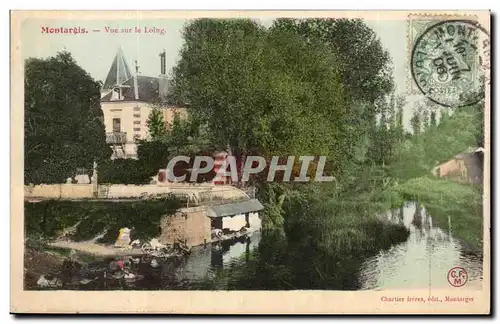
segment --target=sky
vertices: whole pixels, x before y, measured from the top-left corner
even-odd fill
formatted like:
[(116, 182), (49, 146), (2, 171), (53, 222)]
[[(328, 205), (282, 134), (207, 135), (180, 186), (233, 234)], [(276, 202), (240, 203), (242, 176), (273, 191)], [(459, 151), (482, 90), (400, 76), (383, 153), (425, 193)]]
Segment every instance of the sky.
[[(160, 74), (160, 61), (159, 54), (165, 50), (167, 57), (167, 73), (171, 70), (179, 58), (179, 51), (183, 43), (182, 34), (183, 27), (188, 21), (184, 19), (130, 20), (84, 20), (78, 21), (37, 19), (24, 21), (22, 25), (22, 36), (21, 51), (23, 58), (34, 57), (42, 58), (55, 55), (59, 51), (66, 50), (70, 52), (79, 65), (97, 80), (103, 81), (120, 46), (123, 50), (127, 61), (131, 69), (135, 71), (135, 61), (137, 61), (140, 74), (150, 76), (156, 76)], [(406, 90), (406, 83), (408, 76), (408, 42), (407, 33), (408, 25), (405, 20), (390, 21), (386, 20), (369, 20), (365, 23), (376, 32), (383, 45), (392, 57), (396, 88), (396, 92), (404, 94)], [(71, 34), (54, 34), (42, 32), (42, 27), (55, 28), (59, 27), (72, 28), (76, 27), (85, 28), (89, 33)], [(417, 99), (409, 97), (409, 102), (405, 108), (404, 118), (405, 126), (409, 127), (409, 120), (412, 114), (412, 103)], [(132, 33), (114, 33), (110, 30), (132, 29)], [(269, 26), (273, 19), (260, 20), (263, 25)], [(135, 32), (136, 28), (140, 29), (140, 33)]]

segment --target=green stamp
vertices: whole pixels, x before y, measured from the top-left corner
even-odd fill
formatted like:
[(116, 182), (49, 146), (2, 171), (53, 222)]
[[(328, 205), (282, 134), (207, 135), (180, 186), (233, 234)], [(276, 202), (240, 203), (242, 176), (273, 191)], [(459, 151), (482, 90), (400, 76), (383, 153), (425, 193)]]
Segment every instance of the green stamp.
[(476, 22), (471, 20), (446, 20), (430, 25), (422, 24), (425, 28), (418, 36), (412, 45), (411, 62), (411, 73), (414, 81), (421, 92), (432, 101), (446, 107), (461, 107), (471, 105), (481, 100), (484, 96), (485, 81), (489, 79), (490, 55), (490, 39), (487, 31)]

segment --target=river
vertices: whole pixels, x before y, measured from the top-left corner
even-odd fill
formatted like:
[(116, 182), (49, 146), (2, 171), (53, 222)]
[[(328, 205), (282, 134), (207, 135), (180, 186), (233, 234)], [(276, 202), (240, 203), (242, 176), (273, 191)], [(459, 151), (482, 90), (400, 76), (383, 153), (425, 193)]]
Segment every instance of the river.
[(393, 289), (404, 288), (408, 289), (429, 287), (436, 288), (448, 288), (449, 284), (446, 279), (448, 271), (454, 267), (462, 267), (468, 272), (468, 286), (480, 287), (482, 280), (482, 256), (478, 253), (471, 251), (453, 236), (453, 223), (449, 216), (447, 228), (439, 228), (433, 222), (432, 216), (427, 213), (425, 208), (420, 208), (416, 203), (409, 203), (399, 210), (387, 213), (386, 218), (392, 222), (402, 224), (411, 231), (407, 241), (392, 247), (387, 251), (382, 251), (377, 255), (365, 261), (360, 270), (361, 289)]
[[(482, 280), (482, 254), (470, 250), (453, 236), (453, 224), (450, 217), (447, 226), (438, 227), (425, 209), (414, 203), (409, 203), (400, 209), (389, 212), (381, 216), (389, 222), (403, 225), (410, 231), (407, 240), (368, 257), (339, 256), (335, 272), (335, 280), (329, 283), (329, 287), (322, 289), (349, 290), (380, 290), (384, 289), (439, 288), (448, 288), (447, 273), (452, 267), (462, 267), (467, 271), (469, 279), (467, 285), (480, 288)], [(158, 263), (150, 258), (136, 259), (138, 264), (131, 264), (130, 270), (136, 278), (128, 279), (110, 274), (91, 280), (79, 281), (69, 289), (100, 289), (157, 290), (182, 289), (215, 289), (204, 284), (223, 270), (229, 270), (225, 273), (226, 279), (231, 280), (233, 266), (243, 270), (261, 244), (268, 243), (266, 249), (273, 250), (273, 240), (262, 240), (262, 232), (254, 232), (251, 236), (196, 248), (187, 258), (179, 258)], [(243, 278), (245, 283), (241, 286), (241, 277), (233, 283), (232, 289), (260, 289), (253, 286), (266, 282), (273, 287), (282, 287), (274, 284), (271, 272), (257, 273), (254, 278)], [(91, 265), (97, 268), (106, 269), (110, 259)], [(301, 287), (308, 287), (307, 280)]]

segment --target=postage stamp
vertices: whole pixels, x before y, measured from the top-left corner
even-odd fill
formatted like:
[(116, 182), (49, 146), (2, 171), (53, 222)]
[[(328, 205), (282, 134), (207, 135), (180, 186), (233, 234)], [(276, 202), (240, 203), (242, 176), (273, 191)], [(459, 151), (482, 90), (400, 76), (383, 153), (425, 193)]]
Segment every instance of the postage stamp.
[(477, 17), (447, 17), (448, 19), (441, 17), (409, 17), (410, 27), (410, 43), (411, 49), (410, 66), (411, 70), (410, 93), (417, 94), (424, 94), (430, 100), (444, 107), (457, 107), (466, 106), (479, 102), (484, 94), (484, 83), (489, 81), (488, 77), (490, 66), (490, 38), (488, 33), (477, 21)]
[(24, 313), (319, 314), (488, 314), (490, 310), (490, 13), (486, 11), (463, 12), (345, 11), (272, 12), (66, 11), (12, 11), (11, 16), (11, 69), (12, 73), (11, 140), (11, 312)]

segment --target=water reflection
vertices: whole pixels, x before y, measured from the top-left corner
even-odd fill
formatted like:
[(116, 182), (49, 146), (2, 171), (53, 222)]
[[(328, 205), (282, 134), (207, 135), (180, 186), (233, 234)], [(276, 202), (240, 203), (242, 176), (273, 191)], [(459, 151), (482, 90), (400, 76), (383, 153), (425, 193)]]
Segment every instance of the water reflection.
[[(249, 257), (250, 252), (257, 248), (260, 241), (261, 235), (260, 231), (251, 233), (249, 236), (241, 237), (236, 239), (210, 244), (204, 247), (199, 247), (194, 250), (191, 255), (180, 264), (175, 271), (178, 280), (185, 280), (194, 281), (204, 279), (212, 270), (228, 267), (231, 261), (237, 258), (244, 256)], [(166, 261), (165, 265), (170, 263)]]
[[(411, 203), (399, 209), (389, 212), (385, 216), (388, 221), (406, 226), (410, 233), (406, 241), (367, 259), (360, 255), (336, 255), (333, 261), (325, 264), (327, 270), (319, 270), (315, 266), (316, 273), (334, 273), (332, 277), (309, 277), (309, 264), (299, 258), (306, 256), (295, 250), (293, 264), (282, 258), (280, 246), (273, 236), (267, 236), (263, 238), (257, 260), (254, 253), (250, 264), (257, 265), (258, 271), (251, 272), (243, 281), (233, 280), (231, 271), (224, 273), (234, 289), (322, 289), (343, 290), (374, 289), (449, 288), (447, 273), (452, 267), (461, 266), (468, 272), (469, 278), (466, 288), (481, 287), (482, 275), (482, 261), (481, 256), (467, 250), (453, 237), (453, 226), (452, 219), (448, 218), (438, 227), (422, 205)], [(130, 264), (129, 270), (136, 277), (128, 280), (121, 271), (112, 271), (110, 265), (114, 260), (100, 261), (87, 265), (83, 276), (63, 289), (106, 290), (124, 289), (131, 290), (215, 289), (210, 287), (203, 288), (208, 279), (214, 278), (220, 269), (229, 269), (235, 265), (235, 260), (239, 260), (238, 266), (245, 268), (252, 252), (257, 249), (261, 240), (261, 232), (255, 232), (248, 236), (195, 248), (188, 257), (170, 258), (166, 260), (155, 259), (151, 256), (144, 256)], [(91, 283), (82, 283), (83, 277), (89, 279)]]
[(460, 242), (452, 237), (452, 220), (448, 217), (448, 228), (444, 230), (433, 225), (433, 219), (426, 211), (424, 207), (417, 203), (409, 203), (396, 212), (389, 212), (386, 216), (390, 222), (402, 224), (408, 228), (410, 233), (407, 241), (392, 247), (386, 251), (382, 251), (377, 255), (365, 261), (360, 270), (361, 289), (372, 289), (423, 288), (427, 287), (438, 288), (448, 288), (447, 273), (452, 267), (459, 266), (465, 268), (469, 275), (468, 287), (479, 287), (482, 279), (482, 258), (474, 253), (466, 252)]

